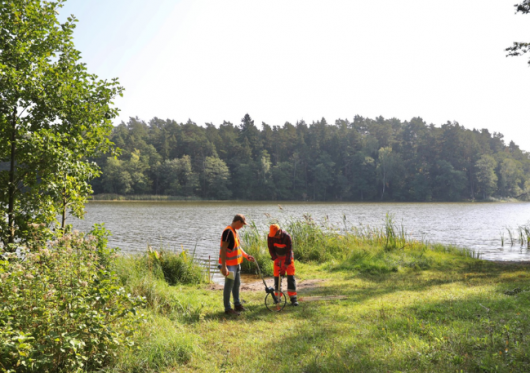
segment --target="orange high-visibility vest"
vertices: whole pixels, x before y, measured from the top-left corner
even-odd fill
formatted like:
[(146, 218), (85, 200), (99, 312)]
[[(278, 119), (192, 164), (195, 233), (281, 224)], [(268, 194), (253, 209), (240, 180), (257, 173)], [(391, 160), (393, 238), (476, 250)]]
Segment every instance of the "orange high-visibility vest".
[[(247, 257), (244, 252), (240, 247), (240, 244), (238, 236), (235, 230), (231, 226), (227, 226), (224, 230), (229, 229), (232, 231), (234, 238), (234, 247), (232, 250), (228, 248), (226, 250), (226, 265), (228, 266), (239, 265), (243, 260), (243, 256)], [(219, 256), (219, 264), (222, 264), (221, 253), (220, 249)], [(222, 245), (222, 237), (221, 239), (221, 247)]]

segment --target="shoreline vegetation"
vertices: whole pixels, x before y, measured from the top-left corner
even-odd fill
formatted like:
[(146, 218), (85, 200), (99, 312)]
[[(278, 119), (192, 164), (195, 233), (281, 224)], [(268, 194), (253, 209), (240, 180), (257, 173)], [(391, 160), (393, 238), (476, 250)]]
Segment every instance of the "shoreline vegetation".
[(110, 202), (116, 202), (125, 201), (130, 202), (134, 201), (151, 202), (167, 201), (190, 202), (223, 202), (223, 203), (236, 201), (241, 202), (270, 203), (279, 203), (283, 204), (288, 203), (445, 203), (449, 202), (458, 203), (495, 203), (518, 202), (530, 202), (526, 199), (508, 198), (496, 198), (492, 197), (482, 200), (439, 201), (400, 201), (396, 200), (374, 201), (312, 201), (290, 200), (233, 200), (235, 199), (228, 200), (206, 199), (199, 197), (173, 196), (167, 195), (123, 195), (111, 193), (103, 193), (101, 194), (96, 194), (91, 196), (88, 201), (99, 202), (107, 201)]
[(91, 201), (184, 201), (190, 201), (194, 202), (203, 201), (208, 201), (198, 197), (169, 196), (167, 195), (122, 195), (110, 193), (105, 193), (103, 194), (92, 195), (89, 199), (89, 203)]
[[(101, 226), (90, 234), (71, 232), (51, 243), (37, 242), (32, 250), (34, 260), (21, 263), (14, 254), (0, 264), (0, 299), (5, 306), (0, 310), (0, 371), (43, 372), (103, 371), (108, 372), (236, 372), (245, 371), (292, 372), (471, 371), (522, 372), (530, 370), (529, 339), (530, 272), (527, 264), (499, 264), (482, 260), (471, 250), (410, 239), (403, 226), (397, 226), (388, 215), (382, 228), (323, 227), (307, 216), (298, 220), (292, 220), (284, 227), (293, 235), (301, 297), (346, 297), (342, 299), (302, 302), (299, 308), (289, 307), (279, 313), (267, 311), (263, 303), (265, 293), (261, 286), (241, 291), (247, 310), (234, 320), (223, 313), (222, 294), (211, 285), (207, 273), (189, 252), (176, 253), (151, 248), (142, 255), (119, 255), (106, 247), (106, 233)], [(266, 235), (250, 223), (241, 233), (246, 250), (256, 258), (270, 286), (272, 267), (266, 247)], [(75, 271), (42, 272), (54, 257), (67, 265), (73, 255), (90, 255), (64, 267)], [(55, 348), (45, 348), (50, 314), (54, 316)], [(52, 272), (61, 286), (51, 295), (42, 282)], [(47, 311), (31, 306), (31, 299), (47, 299)], [(255, 265), (245, 261), (241, 268), (244, 273), (257, 274)], [(102, 315), (97, 319), (85, 318), (96, 314)], [(24, 274), (19, 266), (29, 266)]]

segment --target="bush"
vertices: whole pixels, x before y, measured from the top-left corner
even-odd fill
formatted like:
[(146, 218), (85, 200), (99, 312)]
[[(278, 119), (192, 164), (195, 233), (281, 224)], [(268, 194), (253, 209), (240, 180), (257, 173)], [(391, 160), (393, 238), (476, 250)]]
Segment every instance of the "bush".
[(194, 259), (194, 257), (189, 255), (187, 251), (183, 251), (179, 254), (161, 250), (158, 258), (163, 274), (164, 278), (169, 285), (175, 285), (179, 283), (184, 284), (198, 284), (205, 281), (204, 277), (203, 270), (199, 264)]
[(0, 263), (0, 372), (77, 372), (98, 369), (107, 365), (112, 361), (120, 347), (132, 344), (132, 335), (141, 319), (136, 312), (145, 303), (142, 298), (129, 295), (119, 284), (119, 279), (109, 267), (113, 260), (113, 250), (106, 249), (106, 238), (109, 234), (99, 225), (88, 235), (76, 233), (67, 234), (31, 252), (25, 250), (22, 260), (15, 254), (5, 253)]
[(178, 254), (166, 250), (157, 251), (149, 247), (147, 252), (142, 255), (135, 255), (122, 258), (116, 262), (118, 265), (116, 269), (124, 285), (136, 278), (152, 277), (159, 280), (165, 280), (169, 285), (184, 284), (199, 284), (206, 281), (206, 277), (203, 268), (194, 258), (185, 251)]

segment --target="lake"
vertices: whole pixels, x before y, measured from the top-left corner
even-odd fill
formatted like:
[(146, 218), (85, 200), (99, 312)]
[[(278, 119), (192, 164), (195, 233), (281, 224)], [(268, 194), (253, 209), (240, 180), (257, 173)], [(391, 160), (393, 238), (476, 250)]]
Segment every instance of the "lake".
[[(466, 247), (480, 253), (480, 257), (487, 260), (530, 261), (530, 251), (517, 244), (512, 247), (509, 243), (507, 227), (516, 233), (518, 226), (530, 224), (530, 202), (506, 203), (295, 203), (222, 201), (210, 202), (136, 202), (89, 202), (86, 207), (85, 220), (71, 218), (66, 222), (72, 224), (76, 230), (88, 231), (94, 223), (103, 223), (112, 233), (108, 243), (114, 247), (120, 247), (124, 253), (136, 253), (145, 252), (147, 246), (179, 251), (183, 249), (196, 253), (197, 257), (205, 261), (211, 256), (212, 265), (217, 261), (221, 231), (229, 224), (236, 213), (242, 213), (265, 232), (272, 218), (282, 222), (294, 218), (302, 218), (304, 214), (309, 214), (318, 222), (323, 222), (328, 218), (330, 223), (343, 226), (345, 220), (347, 226), (383, 226), (386, 213), (392, 214), (396, 223), (404, 226), (407, 233), (412, 237), (429, 241)], [(500, 245), (502, 233), (505, 238), (504, 248)]]

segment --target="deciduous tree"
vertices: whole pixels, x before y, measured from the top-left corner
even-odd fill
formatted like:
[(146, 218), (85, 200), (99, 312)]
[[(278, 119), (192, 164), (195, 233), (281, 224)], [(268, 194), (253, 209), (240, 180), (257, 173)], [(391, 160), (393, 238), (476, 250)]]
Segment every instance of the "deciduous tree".
[(87, 161), (90, 156), (110, 150), (111, 143), (108, 137), (112, 128), (111, 121), (117, 114), (117, 109), (112, 106), (112, 99), (123, 91), (117, 80), (105, 81), (88, 72), (72, 42), (76, 19), (72, 16), (62, 25), (57, 20), (58, 8), (63, 6), (64, 0), (49, 2), (38, 0), (11, 0), (0, 2), (0, 161), (9, 163), (7, 170), (0, 171), (0, 235), (4, 246), (27, 238), (29, 223), (41, 223), (48, 229), (67, 205), (74, 215), (82, 215), (82, 207), (91, 189), (88, 181), (99, 174), (99, 169), (94, 163)]

